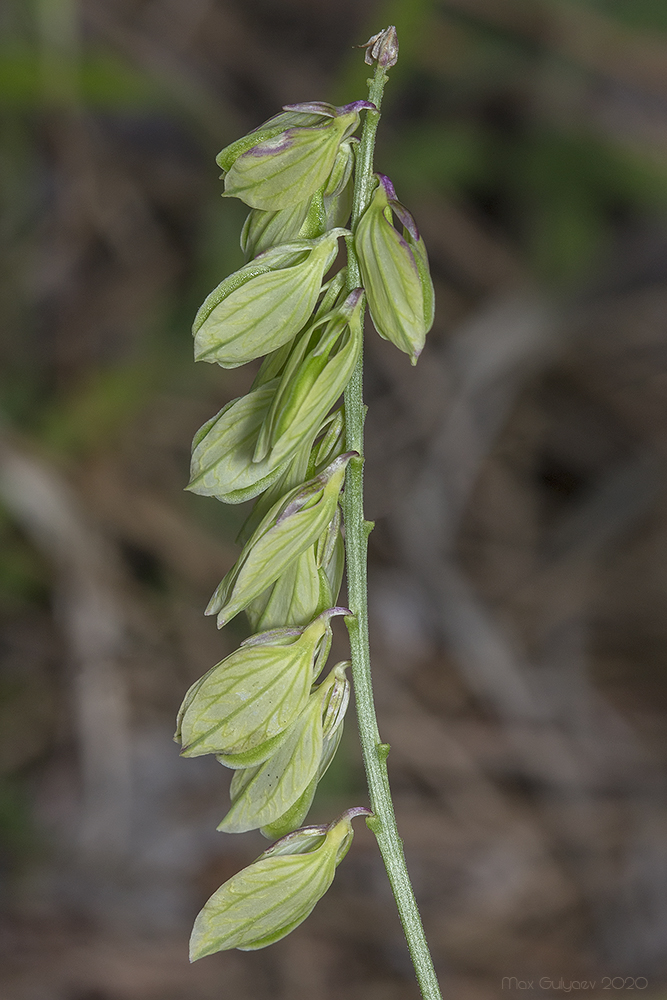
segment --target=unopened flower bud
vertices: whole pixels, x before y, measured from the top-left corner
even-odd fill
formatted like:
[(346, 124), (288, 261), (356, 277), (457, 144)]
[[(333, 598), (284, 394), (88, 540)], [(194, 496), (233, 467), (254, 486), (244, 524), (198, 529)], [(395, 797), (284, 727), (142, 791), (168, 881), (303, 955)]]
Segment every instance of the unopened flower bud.
[(260, 356), (274, 351), (292, 339), (306, 323), (317, 302), (323, 276), (332, 264), (338, 250), (337, 241), (347, 230), (334, 229), (318, 239), (300, 241), (271, 249), (224, 280), (207, 298), (198, 312), (193, 327), (195, 342), (195, 359), (218, 364), (226, 368), (238, 367)]
[(390, 26), (372, 37), (363, 45), (358, 47), (366, 49), (365, 58), (366, 65), (373, 65), (375, 60), (382, 68), (387, 69), (395, 65), (398, 59), (399, 49), (397, 33), (395, 26)]
[(332, 883), (336, 868), (349, 849), (353, 836), (351, 821), (354, 817), (372, 815), (365, 807), (356, 807), (346, 811), (340, 818), (329, 826), (307, 827), (287, 835), (262, 854), (258, 860), (234, 876), (212, 895), (196, 919), (190, 942), (191, 962), (219, 951), (235, 948), (242, 950), (257, 950), (280, 940), (305, 920)]
[(219, 155), (218, 162), (225, 172), (225, 196), (236, 197), (252, 207), (271, 211), (286, 208), (309, 199), (326, 184), (335, 164), (339, 146), (349, 138), (358, 126), (360, 109), (376, 110), (369, 101), (357, 101), (342, 108), (320, 102), (286, 106), (285, 110), (290, 113), (319, 114), (322, 120), (321, 124), (289, 127), (267, 138), (261, 138), (250, 145), (234, 144)]
[[(411, 215), (396, 198), (393, 186), (386, 176), (377, 174), (378, 182), (369, 205), (359, 222), (355, 236), (355, 245), (372, 320), (378, 333), (410, 356), (414, 365), (423, 348), (426, 334), (432, 325), (434, 314), (434, 293), (429, 271), (426, 249)], [(403, 225), (403, 234), (399, 233), (391, 221), (393, 212)]]

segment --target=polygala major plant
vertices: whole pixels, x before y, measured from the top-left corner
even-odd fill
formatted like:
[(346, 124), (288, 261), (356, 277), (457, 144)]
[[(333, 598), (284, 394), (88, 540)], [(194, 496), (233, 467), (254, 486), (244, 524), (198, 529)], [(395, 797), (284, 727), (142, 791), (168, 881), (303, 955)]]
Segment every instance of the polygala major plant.
[[(416, 362), (433, 321), (434, 299), (426, 250), (412, 216), (398, 200), (389, 177), (373, 172), (373, 151), (386, 75), (399, 56), (396, 29), (390, 26), (363, 45), (374, 72), (368, 98), (338, 108), (321, 101), (292, 105), (218, 154), (226, 197), (237, 197), (250, 208), (240, 239), (248, 262), (216, 287), (201, 306), (193, 326), (196, 359), (231, 368), (264, 358), (249, 394), (229, 403), (197, 432), (193, 442), (190, 491), (233, 504), (257, 498), (240, 535), (241, 555), (215, 591), (206, 610), (221, 627), (244, 611), (254, 634), (189, 688), (178, 715), (176, 738), (185, 756), (212, 754), (233, 772), (230, 809), (218, 828), (230, 834), (257, 829), (274, 842), (255, 862), (217, 889), (197, 917), (191, 939), (191, 960), (225, 949), (256, 950), (279, 940), (303, 922), (329, 886), (352, 841), (352, 818), (363, 816), (377, 838), (394, 894), (423, 997), (433, 1000), (441, 996), (398, 836), (386, 769), (389, 746), (380, 740), (372, 694), (368, 638), (366, 571), (367, 538), (373, 525), (363, 518), (363, 448), (362, 353), (365, 306), (378, 333)], [(337, 750), (350, 693), (350, 667), (371, 807), (351, 807), (329, 825), (303, 826), (319, 782)], [(344, 616), (350, 636), (351, 660), (325, 669), (335, 616)], [(346, 559), (349, 609), (336, 606)], [(347, 247), (346, 265), (331, 275), (343, 239)]]

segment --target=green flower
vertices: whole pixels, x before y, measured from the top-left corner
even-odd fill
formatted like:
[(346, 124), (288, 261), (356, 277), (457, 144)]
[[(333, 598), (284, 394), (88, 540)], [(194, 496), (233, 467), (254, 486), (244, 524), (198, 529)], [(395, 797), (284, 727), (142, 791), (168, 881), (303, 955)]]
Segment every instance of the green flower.
[(341, 585), (344, 561), (344, 546), (340, 529), (341, 517), (338, 507), (333, 519), (318, 541), (303, 552), (272, 585), (245, 608), (252, 631), (268, 630), (279, 626), (303, 625), (327, 608), (335, 605)]
[(335, 259), (338, 250), (337, 239), (347, 232), (339, 227), (314, 240), (301, 240), (271, 249), (224, 280), (207, 298), (199, 310), (194, 322), (195, 359), (218, 364), (226, 368), (234, 368), (275, 350), (292, 340), (308, 320), (317, 302), (323, 277)]
[(270, 509), (245, 545), (235, 565), (223, 579), (213, 595), (206, 610), (207, 615), (217, 614), (218, 628), (222, 626), (243, 610), (281, 576), (298, 556), (315, 543), (335, 517), (340, 493), (343, 485), (346, 465), (354, 453), (347, 453), (335, 459), (322, 473), (290, 492)]
[(321, 669), (331, 638), (330, 618), (335, 615), (347, 613), (345, 609), (330, 608), (305, 628), (279, 629), (253, 636), (242, 644), (240, 648), (211, 669), (188, 690), (178, 715), (175, 739), (183, 745), (182, 755), (190, 757), (213, 753), (223, 756), (224, 762), (235, 766), (248, 767), (267, 759), (278, 747), (287, 731), (306, 704), (313, 681)]
[(267, 490), (283, 473), (286, 462), (275, 462), (271, 456), (260, 462), (253, 461), (258, 436), (279, 385), (279, 379), (275, 378), (252, 390), (246, 395), (230, 402), (200, 428), (193, 440), (189, 483), (186, 489), (200, 495), (214, 497), (223, 502), (234, 504), (244, 502)]
[(273, 211), (289, 207), (308, 200), (325, 185), (335, 167), (340, 145), (347, 141), (358, 126), (360, 109), (376, 110), (374, 105), (366, 101), (358, 101), (340, 108), (321, 102), (286, 106), (285, 110), (292, 113), (316, 114), (321, 117), (318, 124), (299, 124), (274, 132), (275, 124), (270, 129), (273, 135), (267, 135), (260, 129), (222, 151), (216, 160), (225, 172), (225, 196), (238, 198), (253, 208)]
[(190, 961), (227, 949), (255, 950), (268, 946), (284, 937), (304, 921), (330, 886), (337, 867), (349, 849), (353, 836), (351, 821), (355, 817), (372, 815), (368, 809), (356, 807), (347, 811), (330, 826), (307, 827), (288, 835), (264, 852), (257, 861), (234, 876), (212, 895), (196, 919), (190, 942)]
[[(377, 173), (378, 182), (369, 205), (359, 222), (354, 241), (372, 320), (378, 333), (410, 356), (414, 365), (423, 348), (426, 334), (432, 326), (434, 314), (434, 293), (428, 267), (426, 249), (411, 215), (397, 200), (390, 179)], [(395, 228), (392, 221), (393, 212), (404, 226), (402, 236)]]
[[(246, 219), (241, 234), (240, 244), (247, 260), (251, 260), (272, 247), (287, 243), (291, 243), (301, 238), (315, 238), (324, 232), (324, 213), (322, 196), (315, 195), (310, 201), (299, 202), (287, 208), (274, 211), (252, 209)], [(320, 232), (303, 234), (302, 230), (309, 215), (313, 210), (313, 204), (321, 222)]]
[(265, 461), (270, 454), (273, 463), (280, 463), (297, 451), (301, 443), (314, 435), (329, 410), (344, 390), (352, 374), (362, 348), (363, 289), (357, 288), (348, 294), (343, 302), (330, 313), (315, 319), (296, 341), (281, 375), (280, 382), (259, 434), (253, 460), (257, 462)]
[(261, 827), (266, 829), (268, 836), (280, 836), (299, 826), (310, 808), (317, 784), (329, 765), (340, 739), (350, 688), (345, 672), (348, 663), (340, 663), (333, 668), (326, 679), (312, 692), (307, 703), (291, 727), (288, 735), (274, 755), (255, 767), (236, 770), (230, 788), (232, 806), (217, 829), (229, 833), (239, 833)]

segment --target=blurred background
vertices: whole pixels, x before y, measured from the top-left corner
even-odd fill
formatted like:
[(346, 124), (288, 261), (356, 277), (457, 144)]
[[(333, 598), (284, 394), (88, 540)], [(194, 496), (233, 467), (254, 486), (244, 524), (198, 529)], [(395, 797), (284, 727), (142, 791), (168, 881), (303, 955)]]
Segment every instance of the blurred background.
[[(489, 1000), (499, 994), (557, 996), (582, 977), (598, 984), (573, 996), (635, 986), (653, 999), (667, 995), (667, 393), (667, 8), (662, 0), (336, 0), (5, 0), (0, 9), (0, 997), (4, 1000), (416, 1000), (418, 994), (378, 854), (363, 823), (330, 891), (300, 930), (266, 951), (224, 953), (188, 967), (185, 949), (192, 919), (212, 890), (265, 848), (259, 833), (233, 837), (214, 832), (227, 807), (228, 773), (208, 758), (181, 760), (171, 735), (184, 689), (244, 638), (240, 621), (220, 633), (201, 611), (237, 552), (233, 540), (246, 511), (184, 493), (192, 433), (228, 400), (247, 391), (255, 371), (193, 364), (189, 325), (205, 293), (242, 262), (238, 239), (245, 209), (221, 197), (215, 153), (290, 101), (363, 99), (368, 70), (356, 45), (391, 22), (398, 27), (402, 55), (390, 78), (375, 161), (416, 216), (429, 249), (437, 296), (436, 323), (418, 366), (368, 330), (367, 515), (378, 522), (370, 540), (372, 635), (381, 733), (392, 746), (389, 762), (401, 832), (443, 988), (454, 1000)], [(352, 714), (342, 748), (318, 793), (311, 819), (327, 822), (345, 807), (367, 802)], [(336, 624), (336, 654), (346, 656), (345, 629)]]

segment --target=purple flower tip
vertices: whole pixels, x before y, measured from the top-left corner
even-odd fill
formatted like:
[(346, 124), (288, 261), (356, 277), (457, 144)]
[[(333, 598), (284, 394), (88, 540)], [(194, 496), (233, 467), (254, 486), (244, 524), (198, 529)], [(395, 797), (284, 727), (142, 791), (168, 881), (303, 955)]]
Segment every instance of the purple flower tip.
[(326, 102), (306, 102), (284, 105), (282, 110), (302, 113), (315, 114), (319, 114), (324, 116), (333, 118), (337, 116), (338, 109), (334, 106)]
[(396, 200), (396, 193), (393, 184), (388, 176), (383, 174), (378, 173), (375, 175), (378, 179), (380, 184), (384, 190), (388, 200)]
[(352, 290), (347, 297), (345, 301), (345, 306), (352, 311), (357, 305), (364, 292), (364, 290), (361, 286)]
[(403, 225), (415, 242), (418, 242), (420, 238), (419, 231), (412, 215), (399, 201), (391, 201), (391, 207)]
[(327, 610), (323, 612), (321, 616), (324, 617), (329, 618), (340, 615), (345, 616), (351, 616), (352, 612), (347, 608), (341, 606), (337, 606)]
[(377, 111), (376, 106), (371, 102), (364, 100), (359, 100), (337, 108), (338, 114), (344, 114), (352, 112), (357, 112), (361, 110), (366, 110)]
[(394, 212), (410, 235), (415, 241), (419, 241), (419, 232), (414, 219), (409, 211), (398, 201), (394, 187), (390, 179), (385, 175), (377, 173), (376, 175), (384, 191), (391, 208)]
[(330, 824), (328, 828), (330, 830), (334, 828), (337, 824), (346, 819), (350, 821), (355, 818), (361, 816), (370, 817), (374, 815), (371, 810), (365, 807), (358, 806), (349, 808)]

